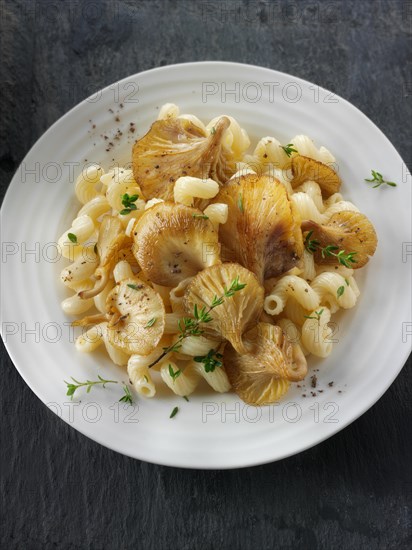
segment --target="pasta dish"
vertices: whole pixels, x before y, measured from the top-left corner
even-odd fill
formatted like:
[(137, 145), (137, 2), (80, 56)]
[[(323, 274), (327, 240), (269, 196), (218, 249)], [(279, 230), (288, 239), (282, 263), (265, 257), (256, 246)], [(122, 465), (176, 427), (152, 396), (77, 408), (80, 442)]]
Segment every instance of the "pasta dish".
[(190, 396), (203, 378), (215, 392), (235, 391), (247, 404), (262, 405), (278, 401), (294, 382), (302, 381), (308, 373), (307, 356), (329, 357), (333, 348), (333, 315), (340, 309), (353, 308), (360, 294), (353, 272), (366, 264), (377, 248), (377, 236), (371, 221), (340, 194), (341, 182), (334, 156), (324, 147), (317, 148), (310, 138), (299, 134), (283, 145), (275, 137), (262, 137), (253, 150), (247, 133), (232, 116), (217, 116), (206, 125), (194, 115), (181, 114), (177, 105), (165, 104), (148, 132), (134, 143), (131, 168), (113, 167), (106, 171), (96, 163), (86, 167), (75, 182), (75, 194), (82, 205), (70, 228), (58, 239), (63, 256), (71, 261), (59, 277), (73, 293), (61, 303), (65, 314), (78, 316), (73, 324), (82, 328), (74, 344), (79, 352), (90, 352), (103, 345), (113, 363), (126, 369), (136, 394), (154, 398), (157, 384), (165, 383), (178, 396)]

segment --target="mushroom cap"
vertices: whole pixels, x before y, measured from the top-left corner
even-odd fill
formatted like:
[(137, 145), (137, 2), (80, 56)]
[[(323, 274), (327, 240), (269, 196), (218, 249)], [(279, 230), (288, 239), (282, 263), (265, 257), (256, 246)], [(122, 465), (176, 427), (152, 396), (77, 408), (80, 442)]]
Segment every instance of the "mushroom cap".
[(172, 117), (154, 122), (147, 134), (135, 143), (133, 149), (133, 173), (136, 181), (141, 188), (146, 198), (160, 198), (166, 200), (173, 200), (173, 189), (175, 181), (181, 176), (187, 175), (204, 178), (210, 177), (220, 183), (224, 183), (235, 171), (235, 165), (232, 153), (222, 143), (225, 130), (230, 126), (230, 120), (226, 117), (221, 117), (215, 127), (215, 132), (207, 136), (204, 130), (187, 119)]
[(218, 241), (218, 233), (209, 219), (203, 219), (201, 210), (183, 205), (169, 202), (163, 202), (157, 204), (146, 211), (135, 226), (133, 231), (134, 245), (134, 253), (145, 276), (153, 282), (164, 286), (175, 287), (183, 280), (196, 274), (205, 267), (220, 263), (220, 247)]
[(368, 262), (370, 257), (375, 253), (377, 245), (377, 234), (370, 220), (363, 214), (359, 212), (349, 211), (342, 211), (332, 215), (326, 224), (321, 225), (311, 220), (304, 221), (302, 224), (302, 231), (314, 231), (310, 238), (319, 241), (319, 247), (314, 254), (316, 263), (323, 264), (337, 264), (339, 260), (335, 257), (322, 257), (320, 249), (329, 245), (336, 246), (339, 250), (343, 250), (347, 253), (356, 252), (355, 263), (351, 264), (351, 269), (357, 269), (362, 267)]
[(199, 311), (203, 306), (207, 308), (212, 304), (214, 297), (221, 297), (237, 277), (240, 284), (246, 284), (245, 288), (236, 292), (230, 297), (225, 297), (222, 304), (214, 308), (211, 313), (212, 321), (204, 326), (217, 332), (229, 341), (239, 353), (246, 353), (247, 349), (242, 340), (242, 334), (257, 323), (263, 309), (264, 291), (253, 273), (236, 263), (226, 263), (206, 268), (195, 276), (187, 287), (184, 298), (184, 307), (188, 315), (193, 314), (196, 305)]
[(219, 226), (219, 238), (222, 244), (222, 253), (225, 259), (237, 262), (256, 274), (260, 282), (266, 279), (278, 276), (298, 265), (303, 254), (303, 245), (299, 214), (293, 202), (289, 200), (285, 187), (275, 178), (268, 176), (259, 176), (255, 174), (248, 174), (228, 181), (213, 201), (227, 204), (229, 213), (227, 222)]
[(158, 344), (164, 332), (165, 316), (165, 310), (162, 298), (154, 289), (136, 277), (124, 279), (114, 287), (107, 297), (106, 308), (110, 319), (107, 334), (108, 341), (119, 350), (129, 354), (147, 355), (153, 351)]
[(292, 170), (293, 178), (291, 182), (292, 188), (295, 188), (301, 185), (306, 181), (314, 181), (318, 183), (322, 191), (323, 198), (327, 198), (339, 191), (341, 184), (341, 180), (339, 176), (330, 166), (311, 158), (301, 155), (295, 155), (292, 159)]
[(277, 400), (288, 390), (290, 381), (300, 381), (307, 375), (307, 365), (306, 360), (299, 346), (288, 339), (279, 326), (261, 322), (244, 336), (246, 341), (253, 345), (251, 353), (240, 354), (228, 343), (225, 348), (223, 360), (228, 377), (234, 389), (241, 399), (250, 405), (262, 405), (272, 403)]

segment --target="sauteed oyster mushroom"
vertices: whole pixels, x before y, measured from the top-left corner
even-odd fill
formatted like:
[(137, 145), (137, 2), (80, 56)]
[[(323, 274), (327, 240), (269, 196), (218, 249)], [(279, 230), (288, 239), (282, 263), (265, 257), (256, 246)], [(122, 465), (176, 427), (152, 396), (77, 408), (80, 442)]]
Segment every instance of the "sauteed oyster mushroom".
[(276, 277), (298, 265), (303, 253), (303, 245), (299, 214), (293, 203), (289, 200), (286, 189), (277, 179), (270, 176), (259, 176), (254, 173), (229, 180), (213, 201), (227, 204), (229, 212), (227, 222), (219, 226), (219, 239), (222, 244), (223, 250), (227, 258), (237, 262), (255, 273), (261, 282), (265, 279)]
[(165, 319), (165, 310), (163, 301), (156, 291), (137, 277), (129, 277), (119, 282), (108, 295), (106, 305), (109, 319), (107, 337), (110, 343), (118, 349), (128, 354), (148, 355), (158, 344), (163, 335)]
[(247, 348), (242, 339), (242, 334), (250, 328), (258, 321), (263, 309), (264, 291), (253, 273), (236, 263), (226, 263), (206, 268), (195, 276), (187, 287), (184, 298), (184, 306), (187, 313), (191, 315), (195, 308), (209, 308), (217, 297), (225, 296), (233, 281), (240, 283), (244, 288), (226, 297), (219, 306), (213, 309), (212, 320), (208, 326), (219, 333), (230, 342), (239, 353), (247, 353)]
[[(337, 255), (340, 251), (344, 251), (348, 254), (352, 254), (352, 259), (349, 267), (356, 269), (363, 267), (375, 253), (377, 245), (377, 237), (376, 232), (372, 224), (366, 216), (360, 212), (348, 211), (344, 211), (333, 214), (326, 224), (322, 225), (308, 219), (302, 223), (302, 232), (311, 232), (310, 239), (315, 241), (315, 245), (313, 250), (316, 262), (322, 264), (335, 264), (339, 262)], [(328, 248), (333, 254), (327, 252)]]
[(136, 142), (133, 148), (133, 172), (136, 181), (141, 188), (146, 198), (150, 199), (154, 197), (166, 200), (173, 200), (173, 189), (175, 181), (181, 176), (209, 177), (222, 184), (235, 172), (235, 165), (232, 152), (222, 143), (225, 130), (230, 126), (230, 120), (223, 116), (217, 122), (212, 133), (208, 136), (203, 129), (197, 126), (190, 120), (172, 117), (154, 122), (146, 135)]
[(161, 202), (147, 210), (133, 228), (134, 248), (134, 253), (145, 276), (153, 282), (160, 285), (174, 287), (188, 277), (195, 275), (204, 268), (220, 263), (218, 233), (209, 219), (205, 219), (200, 210), (180, 204), (176, 204), (169, 202)]
[(312, 158), (301, 155), (295, 155), (292, 159), (292, 169), (293, 179), (291, 180), (291, 184), (294, 189), (302, 184), (306, 181), (314, 181), (318, 183), (322, 191), (323, 198), (327, 198), (339, 191), (341, 184), (341, 179), (335, 170), (329, 166)]
[(307, 362), (299, 345), (290, 341), (279, 326), (261, 322), (245, 335), (245, 343), (249, 344), (250, 352), (241, 355), (230, 343), (225, 347), (223, 360), (228, 377), (234, 389), (241, 399), (250, 405), (262, 405), (272, 403), (280, 398), (288, 389), (291, 381), (300, 381), (307, 375)]

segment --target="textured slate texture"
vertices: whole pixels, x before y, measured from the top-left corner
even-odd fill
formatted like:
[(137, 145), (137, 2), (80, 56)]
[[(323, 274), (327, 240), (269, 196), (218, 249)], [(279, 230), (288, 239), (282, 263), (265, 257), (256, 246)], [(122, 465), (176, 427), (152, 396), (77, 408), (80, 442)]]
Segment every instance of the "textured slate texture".
[[(10, 549), (91, 549), (294, 548), (400, 549), (411, 546), (411, 451), (410, 426), (412, 374), (406, 367), (382, 399), (356, 423), (317, 447), (284, 461), (256, 468), (222, 472), (185, 471), (141, 463), (106, 450), (68, 427), (41, 404), (21, 379), (2, 346), (0, 388), (1, 447), (1, 504), (0, 547)], [(383, 129), (411, 168), (412, 76), (412, 2), (398, 0), (269, 2), (224, 1), (194, 2), (183, 0), (119, 1), (0, 0), (1, 93), (0, 144), (0, 178), (2, 194), (27, 150), (54, 121), (88, 94), (129, 74), (174, 62), (213, 59), (241, 61), (274, 68), (314, 81), (350, 100)]]

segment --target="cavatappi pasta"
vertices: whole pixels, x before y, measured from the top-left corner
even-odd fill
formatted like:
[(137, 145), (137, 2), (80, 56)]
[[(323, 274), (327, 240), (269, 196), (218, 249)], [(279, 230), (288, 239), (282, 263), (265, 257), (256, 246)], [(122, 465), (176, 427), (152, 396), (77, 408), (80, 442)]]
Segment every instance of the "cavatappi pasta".
[(206, 124), (192, 114), (182, 114), (175, 104), (165, 104), (148, 133), (134, 144), (132, 169), (91, 164), (76, 178), (75, 193), (81, 205), (73, 222), (58, 240), (62, 255), (71, 262), (61, 271), (60, 280), (72, 293), (61, 304), (66, 315), (83, 316), (73, 323), (81, 327), (74, 346), (85, 354), (103, 346), (114, 364), (124, 367), (137, 394), (154, 398), (158, 384), (165, 384), (175, 395), (189, 396), (203, 380), (214, 392), (227, 392), (232, 388), (248, 403), (259, 405), (280, 399), (292, 383), (307, 375), (307, 356), (328, 357), (334, 346), (331, 318), (338, 310), (354, 308), (360, 293), (353, 274), (359, 257), (363, 266), (375, 250), (377, 238), (372, 225), (356, 206), (342, 197), (335, 157), (323, 146), (318, 148), (308, 136), (296, 135), (285, 146), (273, 136), (262, 137), (250, 152), (250, 137), (232, 116), (218, 116)]

